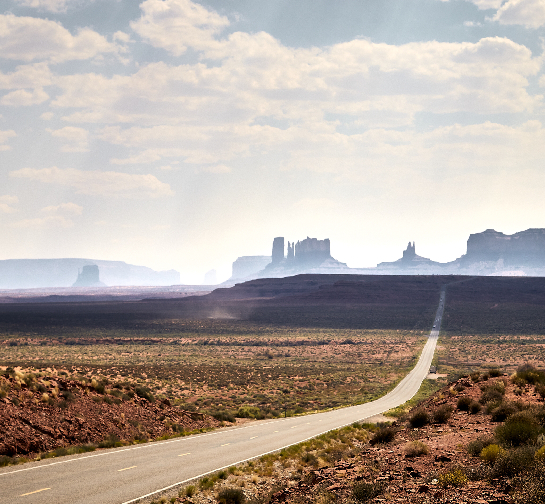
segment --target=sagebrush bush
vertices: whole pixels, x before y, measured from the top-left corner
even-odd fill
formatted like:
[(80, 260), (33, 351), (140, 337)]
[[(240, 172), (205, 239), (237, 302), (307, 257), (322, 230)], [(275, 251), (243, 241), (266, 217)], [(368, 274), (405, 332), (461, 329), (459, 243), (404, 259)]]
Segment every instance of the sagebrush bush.
[(263, 416), (259, 407), (251, 406), (241, 406), (238, 410), (236, 414), (237, 417), (242, 418), (262, 419), (264, 417)]
[(521, 447), (507, 450), (504, 454), (497, 459), (493, 466), (491, 476), (493, 478), (513, 477), (525, 471), (531, 471), (534, 466), (535, 460), (534, 455), (535, 451), (533, 447), (527, 446), (523, 446)]
[(374, 498), (383, 493), (384, 489), (384, 484), (379, 482), (375, 483), (365, 482), (364, 481), (355, 483), (352, 489), (352, 498), (357, 502), (366, 502)]
[(396, 429), (389, 427), (384, 428), (380, 428), (373, 436), (369, 441), (371, 445), (388, 443), (394, 440), (396, 433)]
[(245, 502), (245, 498), (244, 494), (242, 490), (238, 488), (225, 488), (218, 493), (217, 498), (218, 503), (223, 504), (242, 504)]
[(526, 444), (535, 443), (542, 429), (535, 417), (528, 411), (522, 411), (513, 414), (507, 418), (504, 424), (497, 427), (495, 433), (496, 438), (504, 445), (517, 447)]
[(468, 411), (469, 409), (470, 404), (472, 403), (472, 399), (468, 396), (463, 396), (458, 399), (457, 404), (457, 409), (458, 409), (462, 411)]
[(492, 410), (491, 415), (491, 420), (495, 422), (502, 422), (515, 413), (519, 411), (520, 408), (513, 402), (501, 402), (498, 407)]
[(482, 407), (480, 403), (476, 401), (472, 400), (469, 406), (468, 410), (470, 414), (475, 414), (479, 413), (482, 409)]
[(422, 427), (430, 422), (430, 417), (428, 413), (425, 409), (417, 409), (409, 418), (409, 423), (411, 427), (416, 428)]
[(488, 446), (494, 443), (494, 438), (490, 436), (481, 436), (476, 439), (470, 442), (467, 447), (467, 451), (473, 456), (479, 456), (483, 449)]
[(416, 440), (411, 442), (407, 443), (403, 449), (405, 456), (410, 458), (429, 454), (429, 447), (421, 441)]
[(483, 448), (480, 454), (480, 458), (487, 463), (493, 465), (499, 457), (505, 455), (505, 450), (496, 444), (491, 444), (484, 448)]
[(453, 408), (450, 404), (445, 404), (440, 406), (432, 412), (432, 419), (433, 423), (442, 424), (446, 423), (452, 414)]
[(496, 403), (500, 403), (503, 399), (505, 392), (505, 384), (501, 381), (496, 381), (489, 385), (485, 386), (482, 390), (481, 397), (479, 401), (481, 404)]

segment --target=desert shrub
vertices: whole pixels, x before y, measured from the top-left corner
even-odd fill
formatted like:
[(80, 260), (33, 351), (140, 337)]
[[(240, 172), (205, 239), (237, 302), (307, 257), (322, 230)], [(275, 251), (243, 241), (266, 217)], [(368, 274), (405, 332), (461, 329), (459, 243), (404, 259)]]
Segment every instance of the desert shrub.
[(493, 466), (491, 476), (493, 478), (512, 477), (524, 471), (532, 470), (535, 461), (534, 456), (534, 448), (529, 446), (523, 446), (518, 448), (507, 450), (503, 455), (499, 456)]
[(470, 404), (468, 409), (470, 414), (475, 414), (479, 413), (482, 409), (482, 407), (480, 403), (476, 401), (472, 400)]
[(449, 471), (440, 475), (438, 479), (439, 484), (443, 487), (459, 487), (463, 486), (467, 483), (468, 479), (466, 475), (459, 467), (455, 467)]
[(502, 401), (505, 393), (505, 385), (502, 381), (497, 381), (483, 388), (480, 400), (478, 401), (482, 404), (494, 403), (498, 403)]
[(301, 459), (303, 463), (311, 465), (315, 465), (319, 462), (317, 458), (313, 453), (309, 452), (305, 452), (302, 456)]
[(459, 382), (454, 386), (454, 390), (457, 392), (463, 392), (461, 391), (465, 390), (466, 386), (464, 383), (460, 382)]
[(468, 396), (463, 396), (458, 399), (457, 404), (457, 408), (462, 411), (468, 411), (469, 409), (470, 404), (472, 403), (472, 399)]
[(541, 430), (541, 427), (534, 416), (528, 411), (522, 411), (513, 414), (501, 425), (496, 428), (495, 434), (497, 439), (503, 444), (507, 446), (519, 446), (531, 443), (535, 443)]
[(225, 504), (243, 504), (245, 500), (245, 496), (242, 490), (238, 488), (225, 488), (219, 492), (216, 499), (218, 503)]
[(490, 377), (498, 377), (502, 375), (502, 373), (500, 369), (496, 368), (493, 368), (489, 370), (488, 373)]
[(451, 415), (453, 410), (452, 406), (448, 404), (445, 404), (440, 406), (432, 412), (432, 419), (433, 423), (442, 424), (447, 422)]
[(537, 369), (533, 366), (529, 364), (523, 364), (517, 368), (516, 377), (517, 378), (523, 381), (524, 384), (528, 383), (533, 385), (538, 384), (545, 384), (545, 373), (542, 371)]
[(408, 443), (404, 448), (404, 452), (406, 457), (417, 457), (422, 455), (426, 455), (429, 453), (429, 449), (427, 445), (420, 441), (416, 440)]
[(534, 468), (521, 478), (521, 483), (520, 488), (513, 495), (516, 504), (543, 504), (545, 501), (545, 462), (539, 461)]
[(98, 444), (99, 449), (100, 448), (108, 448), (122, 446), (123, 444), (120, 439), (116, 434), (112, 433), (111, 433), (102, 441)]
[(535, 458), (538, 459), (543, 459), (545, 462), (545, 445), (544, 445), (535, 452)]
[(209, 489), (213, 487), (217, 480), (217, 476), (212, 476), (210, 477), (206, 476), (201, 479), (199, 483), (199, 487), (203, 490), (205, 490)]
[(357, 502), (366, 502), (374, 498), (383, 493), (384, 489), (384, 484), (379, 482), (375, 483), (371, 483), (362, 481), (354, 484), (352, 491), (352, 498)]
[(156, 400), (155, 399), (152, 393), (147, 387), (141, 386), (137, 386), (135, 389), (135, 393), (140, 397), (148, 401), (149, 402), (153, 402)]
[(545, 385), (541, 384), (536, 384), (535, 387), (535, 391), (542, 399), (545, 398)]
[(430, 422), (430, 417), (428, 413), (425, 409), (417, 409), (409, 418), (409, 423), (411, 427), (416, 428), (422, 427)]
[(212, 416), (216, 419), (220, 421), (225, 421), (230, 422), (232, 423), (236, 421), (234, 416), (232, 413), (225, 411), (219, 411), (212, 414)]
[(479, 456), (483, 449), (488, 446), (494, 443), (494, 438), (490, 436), (480, 436), (480, 437), (470, 442), (467, 447), (467, 451), (473, 456)]
[(477, 371), (470, 374), (470, 376), (471, 380), (475, 383), (479, 382), (481, 378), (481, 373)]
[(492, 410), (491, 415), (491, 420), (495, 422), (502, 422), (515, 413), (519, 411), (519, 407), (515, 403), (509, 402), (502, 402), (498, 407)]
[(499, 457), (505, 454), (505, 450), (496, 444), (491, 444), (481, 450), (480, 457), (481, 459), (489, 464), (493, 465)]
[(262, 418), (261, 412), (259, 407), (251, 406), (241, 406), (238, 410), (236, 414), (237, 417), (242, 418), (249, 418), (258, 419)]
[(195, 490), (196, 490), (194, 485), (189, 485), (189, 486), (185, 488), (185, 495), (190, 498), (195, 494)]
[(369, 441), (371, 445), (380, 444), (385, 444), (390, 442), (394, 440), (396, 433), (396, 429), (389, 427), (385, 427), (379, 429), (373, 436)]

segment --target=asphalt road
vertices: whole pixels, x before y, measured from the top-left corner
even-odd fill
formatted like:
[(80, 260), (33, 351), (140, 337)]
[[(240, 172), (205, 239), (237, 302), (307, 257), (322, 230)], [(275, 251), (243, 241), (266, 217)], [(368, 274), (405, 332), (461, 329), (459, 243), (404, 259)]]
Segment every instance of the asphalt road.
[(151, 443), (29, 463), (22, 466), (8, 467), (0, 470), (0, 503), (57, 504), (128, 504), (200, 476), (303, 441), (333, 429), (366, 419), (404, 403), (415, 395), (428, 372), (433, 358), (443, 312), (445, 294), (442, 292), (433, 328), (416, 366), (390, 393), (373, 402), (322, 413), (282, 419), (258, 421), (241, 427), (219, 430), (204, 434)]

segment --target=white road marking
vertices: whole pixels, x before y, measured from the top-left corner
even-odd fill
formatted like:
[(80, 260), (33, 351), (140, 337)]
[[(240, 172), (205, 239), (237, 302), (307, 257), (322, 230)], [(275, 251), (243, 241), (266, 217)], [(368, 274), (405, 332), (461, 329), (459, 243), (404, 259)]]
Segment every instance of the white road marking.
[(226, 443), (224, 444), (220, 445), (222, 446), (227, 446), (231, 444), (232, 443)]
[(42, 489), (41, 489), (30, 492), (20, 495), (22, 498), (22, 496), (26, 496), (34, 494), (48, 490), (50, 490), (50, 488), (44, 488)]
[(119, 469), (118, 472), (120, 472), (135, 468), (137, 467), (136, 464), (135, 466), (127, 467), (128, 468)]
[(254, 439), (258, 437), (259, 436), (252, 436), (254, 437), (250, 437), (250, 439)]
[(190, 455), (189, 451), (188, 453), (184, 453), (177, 456), (182, 457), (188, 455)]

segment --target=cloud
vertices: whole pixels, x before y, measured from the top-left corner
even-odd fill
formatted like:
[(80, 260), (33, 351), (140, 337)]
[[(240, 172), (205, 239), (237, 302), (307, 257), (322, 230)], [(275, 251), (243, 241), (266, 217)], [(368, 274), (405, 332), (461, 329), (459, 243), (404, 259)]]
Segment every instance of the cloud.
[(53, 137), (61, 138), (66, 143), (59, 149), (63, 152), (85, 152), (89, 151), (88, 138), (88, 131), (82, 128), (69, 126), (56, 130), (48, 130)]
[(66, 214), (81, 215), (83, 210), (83, 207), (74, 203), (68, 202), (70, 203), (63, 203), (58, 205), (50, 206), (45, 207), (41, 209), (41, 212), (49, 214), (66, 213)]
[(18, 204), (18, 197), (16, 196), (7, 195), (3, 195), (1, 196), (0, 197), (0, 212), (3, 213), (13, 213), (17, 211), (18, 210), (12, 206)]
[(74, 222), (69, 218), (62, 215), (48, 215), (50, 216), (28, 219), (24, 219), (10, 224), (10, 227), (17, 228), (24, 228), (39, 229), (56, 227), (65, 228), (70, 228), (74, 226)]
[(38, 88), (31, 91), (29, 91), (22, 89), (11, 92), (3, 96), (0, 100), (0, 105), (15, 106), (29, 106), (39, 104), (49, 99), (49, 95), (41, 88)]
[(228, 173), (232, 171), (230, 167), (222, 164), (217, 165), (207, 166), (202, 167), (202, 171), (210, 173), (214, 173), (218, 174), (223, 173)]
[[(481, 10), (498, 9), (502, 4), (505, 0), (467, 0), (474, 4)], [(441, 0), (444, 1), (446, 0)]]
[(19, 17), (12, 14), (0, 15), (0, 58), (25, 61), (29, 62), (35, 60), (46, 60), (56, 63), (72, 60), (86, 60), (105, 53), (117, 53), (121, 49), (117, 46), (107, 41), (106, 38), (89, 28), (82, 28), (78, 30), (77, 35), (73, 35), (59, 23), (50, 20), (30, 17)]
[(140, 6), (143, 16), (137, 21), (131, 22), (131, 28), (154, 47), (162, 48), (179, 57), (190, 47), (200, 50), (208, 48), (212, 45), (217, 44), (214, 37), (229, 25), (229, 19), (188, 0), (146, 0)]
[(79, 3), (77, 4), (81, 4), (81, 0), (15, 0), (15, 2), (24, 7), (29, 7), (38, 9), (43, 11), (58, 12), (66, 12), (69, 5)]
[(0, 72), (0, 89), (13, 89), (36, 88), (51, 85), (53, 80), (53, 75), (46, 62), (42, 62), (38, 63), (25, 65), (18, 65), (14, 71), (8, 74), (4, 74)]
[(4, 131), (0, 130), (0, 151), (8, 150), (11, 148), (9, 145), (5, 145), (7, 141), (11, 138), (15, 137), (18, 135), (12, 130), (6, 130)]
[(84, 171), (71, 168), (63, 169), (54, 167), (41, 169), (25, 168), (10, 172), (11, 177), (28, 179), (38, 182), (54, 184), (70, 187), (78, 194), (107, 197), (142, 198), (153, 198), (171, 196), (173, 192), (168, 184), (162, 182), (152, 175), (131, 174), (107, 171)]
[(522, 25), (530, 29), (536, 29), (545, 25), (545, 2), (542, 0), (509, 0), (498, 9), (493, 19), (504, 25)]

